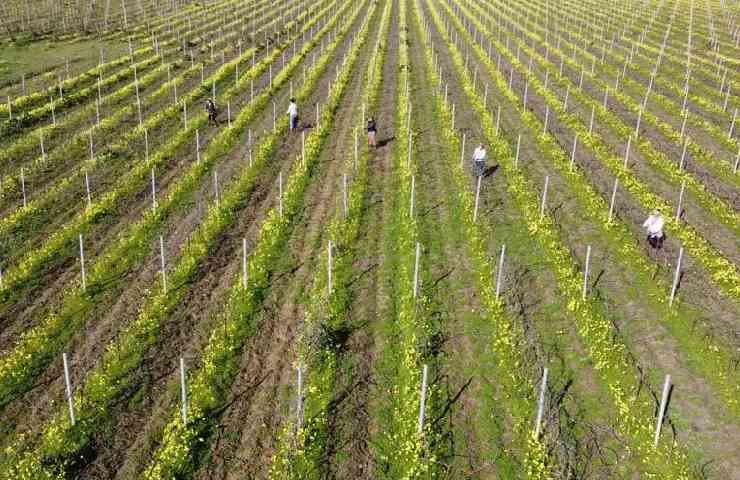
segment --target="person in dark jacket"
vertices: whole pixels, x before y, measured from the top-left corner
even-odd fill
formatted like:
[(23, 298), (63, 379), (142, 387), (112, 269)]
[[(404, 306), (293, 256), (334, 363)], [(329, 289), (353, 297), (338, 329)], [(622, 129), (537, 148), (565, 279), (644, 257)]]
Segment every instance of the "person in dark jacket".
[(218, 113), (216, 106), (213, 100), (209, 98), (206, 102), (205, 107), (208, 117), (209, 123), (213, 122), (214, 124), (219, 125), (219, 123), (217, 119)]
[(374, 118), (370, 117), (367, 124), (368, 140), (368, 144), (369, 146), (377, 148), (376, 136), (377, 130), (377, 126)]

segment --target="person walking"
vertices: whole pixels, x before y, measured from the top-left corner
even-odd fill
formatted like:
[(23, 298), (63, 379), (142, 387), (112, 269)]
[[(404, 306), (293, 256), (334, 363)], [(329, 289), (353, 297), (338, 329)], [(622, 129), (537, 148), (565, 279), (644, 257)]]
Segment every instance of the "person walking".
[(218, 114), (216, 106), (213, 100), (209, 98), (206, 102), (205, 107), (208, 117), (209, 124), (212, 122), (218, 126), (219, 124), (217, 117)]
[(483, 143), (480, 143), (473, 153), (473, 159), (474, 165), (476, 169), (476, 175), (480, 177), (484, 174), (485, 170), (487, 153)]
[(298, 125), (298, 108), (296, 103), (295, 98), (291, 98), (288, 108), (287, 113), (289, 116), (289, 120), (290, 130), (293, 131), (297, 129)]
[(376, 120), (372, 117), (370, 117), (367, 124), (368, 140), (368, 146), (377, 148), (376, 136), (377, 130)]
[(643, 224), (643, 228), (647, 231), (647, 242), (654, 250), (661, 250), (665, 237), (663, 231), (664, 223), (665, 223), (659, 211), (653, 210)]

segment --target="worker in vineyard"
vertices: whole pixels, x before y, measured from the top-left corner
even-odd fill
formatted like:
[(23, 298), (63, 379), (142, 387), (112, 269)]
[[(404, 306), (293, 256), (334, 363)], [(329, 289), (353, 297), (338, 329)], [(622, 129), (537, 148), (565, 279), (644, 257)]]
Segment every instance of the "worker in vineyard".
[(487, 153), (483, 143), (480, 143), (473, 153), (473, 160), (475, 168), (476, 174), (478, 177), (483, 176), (485, 170)]
[(293, 131), (297, 129), (298, 125), (298, 109), (295, 98), (291, 98), (290, 101), (287, 112), (289, 119), (290, 130)]
[(215, 104), (213, 100), (209, 98), (206, 102), (205, 107), (208, 117), (209, 125), (212, 121), (217, 127), (219, 124), (217, 118), (218, 112)]
[(664, 224), (664, 220), (659, 211), (653, 210), (643, 224), (643, 229), (644, 227), (647, 233), (647, 240), (649, 244), (653, 249), (657, 250), (661, 249), (665, 238), (663, 231)]
[(377, 131), (377, 127), (375, 119), (371, 116), (367, 122), (368, 144), (371, 147), (377, 148), (376, 135)]

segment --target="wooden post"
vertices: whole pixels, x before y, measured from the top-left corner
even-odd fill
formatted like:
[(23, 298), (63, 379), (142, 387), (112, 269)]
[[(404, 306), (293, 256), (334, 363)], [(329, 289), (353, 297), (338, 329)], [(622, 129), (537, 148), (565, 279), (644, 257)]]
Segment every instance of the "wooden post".
[(631, 135), (628, 137), (628, 141), (625, 150), (624, 161), (623, 168), (627, 170), (630, 155), (631, 143), (632, 136)]
[(473, 216), (473, 223), (477, 223), (477, 216), (479, 205), (480, 191), (481, 187), (482, 175), (477, 176), (477, 183), (475, 201)]
[(544, 186), (542, 195), (540, 211), (540, 221), (544, 218), (546, 202), (548, 188), (549, 180), (549, 175), (545, 177), (545, 179)]
[(93, 138), (92, 127), (89, 131), (89, 143), (90, 161), (94, 160), (94, 149)]
[(276, 102), (274, 101), (272, 102), (273, 110), (273, 131), (276, 131)]
[(181, 394), (181, 416), (183, 425), (187, 424), (187, 397), (186, 376), (186, 372), (184, 358), (180, 356), (180, 372)]
[(566, 88), (566, 92), (564, 100), (564, 109), (567, 113), (568, 107), (569, 95), (570, 87), (570, 83)]
[(227, 113), (228, 127), (231, 128), (232, 126), (231, 118), (231, 114), (230, 101), (228, 101), (227, 104)]
[(498, 136), (500, 131), (500, 120), (501, 110), (501, 106), (500, 103), (497, 107), (496, 122), (495, 135)]
[(737, 107), (734, 111), (733, 117), (731, 123), (728, 133), (728, 140), (731, 140), (733, 134), (738, 112), (738, 111)]
[(454, 104), (452, 104), (451, 119), (451, 129), (453, 129), (454, 131), (455, 125), (455, 115), (456, 105)]
[[(343, 174), (342, 185), (342, 189), (343, 207), (344, 217), (347, 218), (348, 214), (348, 205), (347, 182), (347, 174), (345, 173)], [(412, 181), (413, 183), (413, 179), (412, 177)]]
[(279, 174), (279, 214), (282, 219), (283, 213), (283, 178), (282, 171), (280, 171)]
[(330, 296), (333, 291), (333, 245), (331, 240), (329, 240), (327, 250), (327, 283), (328, 293)]
[[(305, 165), (305, 130), (301, 132), (301, 142), (302, 140), (301, 149), (301, 166), (304, 167)], [(251, 152), (250, 150), (250, 154), (251, 156)]]
[(218, 173), (216, 169), (215, 168), (213, 172), (214, 188), (214, 195), (216, 207), (218, 210), (220, 207), (220, 195), (219, 190)]
[(420, 396), (420, 404), (418, 424), (418, 434), (421, 436), (423, 432), (425, 420), (425, 408), (426, 398), (428, 379), (428, 366), (424, 363), (422, 371), (422, 382)]
[(595, 105), (592, 105), (589, 127), (589, 135), (591, 135), (593, 130), (594, 119), (595, 113)]
[(359, 140), (357, 128), (356, 126), (354, 129), (354, 146), (353, 167), (353, 171), (355, 172), (357, 171), (357, 167), (359, 154)]
[(464, 165), (465, 143), (466, 145), (466, 133), (464, 132), (462, 137), (461, 144), (461, 149), (460, 164), (462, 168)]
[(520, 155), (521, 135), (522, 134), (519, 134), (517, 139), (517, 143), (515, 157), (514, 168), (517, 169)]
[(608, 223), (611, 223), (613, 217), (615, 202), (618, 185), (618, 180), (619, 179), (615, 178), (614, 186), (613, 189), (610, 202), (610, 205), (608, 217)]
[(589, 244), (587, 247), (584, 275), (582, 293), (582, 300), (585, 300), (587, 295), (588, 289), (588, 280), (590, 268), (591, 251), (591, 247)]
[(644, 106), (642, 104), (638, 113), (637, 121), (636, 122), (635, 133), (634, 135), (636, 139), (639, 138), (639, 130)]
[(27, 198), (25, 184), (25, 180), (24, 169), (22, 166), (21, 171), (21, 176), (20, 174), (21, 180), (21, 185), (23, 201), (23, 207), (26, 208), (27, 206)]
[(163, 236), (160, 235), (159, 239), (160, 249), (160, 257), (161, 269), (162, 285), (163, 291), (166, 295), (167, 291), (166, 273), (165, 258), (164, 249)]
[(407, 166), (411, 167), (412, 153), (412, 132), (410, 128), (409, 127), (408, 135), (407, 156)]
[(676, 222), (680, 221), (681, 214), (682, 208), (682, 202), (684, 194), (686, 184), (685, 179), (682, 183), (680, 192), (678, 202), (676, 213)]
[(484, 111), (487, 107), (487, 103), (488, 91), (488, 85), (486, 82), (484, 89), (484, 100), (483, 105)]
[(300, 363), (297, 369), (297, 387), (296, 410), (296, 428), (298, 433), (302, 429), (303, 419), (303, 375), (302, 366)]
[(679, 171), (683, 171), (684, 167), (687, 149), (688, 141), (688, 137), (684, 142), (684, 143), (680, 160), (679, 167)]
[(155, 176), (154, 168), (152, 168), (151, 173), (151, 180), (152, 202), (152, 209), (155, 210), (157, 206), (156, 197)]
[(148, 162), (149, 160), (149, 149), (148, 134), (148, 130), (144, 128), (145, 153), (145, 161)]
[(183, 119), (184, 127), (186, 130), (188, 125), (187, 110), (187, 105), (185, 100), (183, 100)]
[(85, 172), (85, 181), (86, 191), (87, 205), (88, 211), (91, 207), (91, 194), (90, 190), (89, 179), (87, 169)]
[(574, 137), (569, 167), (571, 172), (573, 170), (575, 163), (575, 157), (577, 145), (578, 137), (577, 133)]
[(501, 291), (503, 270), (504, 265), (505, 253), (505, 244), (503, 244), (501, 248), (500, 258), (499, 259), (497, 275), (496, 282), (496, 289), (495, 293), (496, 295), (496, 299), (499, 299)]
[(196, 145), (196, 163), (199, 163), (201, 159), (200, 156), (200, 144), (199, 133), (199, 129), (196, 129), (195, 141)]
[(680, 277), (681, 264), (682, 260), (683, 252), (683, 247), (681, 247), (679, 253), (677, 264), (675, 272), (669, 300), (669, 306), (672, 306), (677, 290)]
[[(738, 150), (738, 151), (734, 165), (733, 170), (733, 174), (736, 174), (740, 165), (740, 146)], [(738, 37), (739, 39), (740, 37), (740, 36)]]
[[(52, 117), (52, 125), (56, 127), (55, 107), (55, 103), (53, 97), (50, 97), (50, 101)], [(99, 116), (99, 99), (97, 103), (98, 107), (96, 107), (98, 111), (98, 118)], [(97, 123), (99, 124), (99, 117)]]
[(418, 241), (416, 244), (415, 263), (414, 276), (413, 295), (415, 299), (418, 297), (419, 281), (419, 267), (421, 251), (420, 243)]
[(547, 130), (549, 118), (550, 111), (549, 104), (546, 108), (544, 124), (542, 135), (544, 136), (547, 134)]
[(81, 282), (83, 291), (86, 291), (86, 282), (85, 263), (84, 250), (83, 239), (83, 235), (79, 233), (79, 247), (80, 253), (81, 275)]
[(243, 237), (242, 242), (242, 247), (243, 252), (242, 259), (242, 285), (245, 290), (248, 288), (248, 275), (247, 260), (248, 256), (247, 251), (247, 239)]
[(410, 201), (409, 214), (410, 218), (413, 218), (414, 213), (415, 197), (415, 175), (412, 175), (411, 182)]
[(538, 407), (535, 429), (535, 436), (539, 438), (541, 431), (542, 420), (544, 413), (544, 408), (546, 389), (548, 377), (549, 372), (547, 367), (545, 367), (543, 373), (539, 396)]
[(68, 358), (67, 352), (62, 354), (65, 382), (65, 391), (68, 403), (70, 423), (74, 428), (76, 422), (74, 408), (74, 402), (73, 398), (72, 391)]
[(667, 406), (668, 396), (670, 391), (671, 385), (671, 377), (668, 373), (665, 377), (665, 380), (659, 409), (658, 416), (656, 422), (654, 441), (654, 447), (657, 448)]
[(689, 114), (690, 113), (686, 110), (683, 116), (682, 124), (680, 132), (680, 138), (683, 139), (685, 134), (685, 129), (687, 121)]

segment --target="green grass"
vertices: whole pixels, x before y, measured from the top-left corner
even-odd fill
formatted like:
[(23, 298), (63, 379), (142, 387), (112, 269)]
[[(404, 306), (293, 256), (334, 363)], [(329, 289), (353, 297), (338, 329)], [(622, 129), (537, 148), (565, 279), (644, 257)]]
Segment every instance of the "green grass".
[[(30, 35), (25, 35), (0, 43), (0, 86), (7, 86), (7, 84), (20, 82), (21, 77), (24, 73), (28, 79), (33, 76), (53, 68), (62, 68), (58, 73), (63, 75), (67, 59), (70, 63), (70, 73), (78, 72), (92, 67), (97, 64), (100, 58), (100, 47), (104, 52), (104, 59), (107, 61), (128, 53), (128, 43), (121, 41), (103, 41), (91, 40), (57, 41), (52, 38), (46, 38), (39, 40), (34, 40)], [(20, 92), (19, 85), (16, 91)]]

